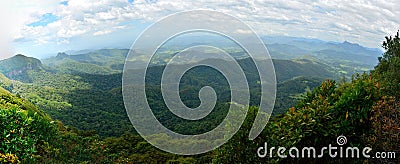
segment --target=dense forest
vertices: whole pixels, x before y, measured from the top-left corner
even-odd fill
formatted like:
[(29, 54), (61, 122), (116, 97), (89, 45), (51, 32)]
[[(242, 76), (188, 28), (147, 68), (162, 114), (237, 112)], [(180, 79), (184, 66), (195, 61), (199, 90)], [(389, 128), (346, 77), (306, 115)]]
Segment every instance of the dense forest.
[[(307, 158), (294, 159), (273, 157), (261, 158), (257, 156), (257, 149), (266, 142), (270, 145), (289, 147), (313, 146), (317, 148), (336, 143), (336, 138), (341, 135), (346, 136), (351, 146), (372, 147), (373, 151), (400, 152), (400, 123), (398, 119), (400, 112), (400, 84), (400, 38), (398, 33), (394, 36), (386, 37), (382, 45), (385, 51), (379, 62), (372, 71), (354, 74), (348, 78), (325, 80), (333, 76), (325, 64), (306, 59), (286, 60), (273, 60), (277, 71), (278, 87), (276, 107), (275, 113), (260, 136), (253, 140), (248, 140), (248, 134), (258, 110), (257, 103), (260, 90), (257, 84), (258, 77), (254, 73), (254, 65), (247, 58), (239, 60), (251, 87), (251, 102), (246, 119), (241, 128), (228, 143), (208, 153), (194, 156), (181, 156), (164, 152), (147, 143), (143, 138), (136, 134), (127, 117), (122, 101), (120, 63), (114, 62), (108, 64), (91, 62), (97, 60), (101, 61), (102, 54), (95, 60), (88, 60), (92, 55), (84, 56), (78, 60), (88, 59), (78, 62), (62, 54), (57, 55), (61, 64), (56, 66), (42, 65), (39, 60), (30, 59), (25, 61), (22, 55), (0, 62), (4, 68), (0, 77), (0, 126), (2, 130), (0, 136), (0, 162), (5, 163), (174, 163), (260, 163), (274, 163), (278, 162), (291, 163), (324, 163), (333, 161), (340, 163), (355, 162), (359, 163), (370, 162), (400, 162), (398, 157), (394, 159), (383, 159)], [(191, 70), (182, 78), (180, 90), (183, 102), (189, 106), (196, 106), (200, 103), (197, 94), (200, 88), (205, 85), (213, 86), (217, 90), (218, 100), (216, 107), (212, 113), (200, 122), (190, 122), (174, 117), (160, 100), (159, 78), (164, 66), (158, 65), (150, 67), (148, 76), (150, 85), (146, 86), (149, 102), (153, 102), (155, 116), (166, 126), (178, 132), (190, 134), (208, 131), (221, 121), (226, 115), (229, 88), (226, 87), (226, 81), (221, 74), (206, 67), (201, 67)], [(18, 68), (7, 70), (12, 63), (18, 59)], [(124, 57), (121, 52), (113, 61), (118, 61)], [(201, 75), (213, 75), (212, 79)], [(57, 63), (54, 57), (52, 62)], [(70, 67), (79, 69), (66, 69)], [(24, 62), (29, 64), (19, 65)]]
[[(22, 73), (16, 76), (19, 78), (28, 77), (30, 80), (9, 82), (3, 85), (11, 92), (29, 100), (47, 113), (54, 119), (62, 121), (64, 124), (72, 126), (82, 130), (94, 130), (102, 137), (119, 136), (127, 132), (135, 132), (126, 114), (123, 101), (122, 92), (122, 73), (106, 74), (87, 73), (79, 71), (74, 73), (61, 71), (45, 65), (39, 65), (35, 68)], [(274, 64), (277, 71), (277, 78), (280, 83), (277, 85), (278, 93), (275, 108), (275, 114), (282, 113), (295, 104), (301, 94), (318, 86), (324, 79), (332, 77), (332, 74), (324, 64), (304, 59), (299, 62), (299, 60), (294, 61), (284, 60), (274, 60)], [(222, 105), (230, 100), (230, 91), (226, 79), (219, 72), (207, 67), (198, 67), (187, 72), (182, 78), (180, 91), (184, 103), (189, 106), (195, 106), (199, 104), (198, 93), (199, 89), (207, 85), (211, 86), (217, 90), (218, 98), (218, 104)], [(182, 120), (178, 119), (171, 119), (174, 115), (168, 111), (162, 100), (159, 82), (165, 65), (158, 65), (149, 68), (147, 78), (149, 82), (147, 86), (148, 98), (155, 110), (156, 116), (162, 120), (165, 120), (165, 124), (175, 130), (179, 127), (184, 131), (196, 131), (196, 129), (182, 127)], [(256, 68), (249, 58), (239, 59), (239, 63), (243, 67), (251, 89), (251, 105), (255, 105), (259, 103), (260, 95), (260, 87), (257, 82), (260, 79), (256, 73)], [(74, 69), (87, 71), (86, 67), (74, 67)], [(213, 114), (223, 116), (225, 112), (221, 111)], [(219, 120), (214, 120), (209, 123), (215, 124)], [(84, 60), (89, 57), (83, 57)], [(209, 120), (214, 118), (210, 116)]]

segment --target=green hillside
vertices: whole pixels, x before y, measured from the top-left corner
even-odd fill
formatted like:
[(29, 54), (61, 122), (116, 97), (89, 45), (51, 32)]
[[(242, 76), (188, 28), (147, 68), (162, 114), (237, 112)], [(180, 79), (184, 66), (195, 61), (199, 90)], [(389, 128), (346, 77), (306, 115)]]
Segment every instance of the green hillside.
[(60, 122), (54, 121), (42, 111), (26, 100), (13, 95), (1, 87), (0, 88), (0, 163), (91, 163), (95, 162), (108, 163), (126, 163), (128, 157), (132, 160), (140, 162), (148, 162), (153, 157), (157, 156), (159, 158), (153, 158), (152, 162), (185, 161), (193, 161), (193, 159), (170, 154), (162, 152), (153, 147), (137, 135), (127, 134), (117, 138), (110, 138), (102, 139), (92, 131), (81, 131), (74, 128), (65, 126)]
[[(194, 156), (180, 156), (162, 151), (147, 143), (143, 138), (136, 134), (126, 114), (122, 95), (120, 67), (112, 68), (124, 54), (117, 50), (101, 50), (81, 56), (61, 54), (54, 61), (55, 65), (42, 66), (40, 61), (20, 55), (0, 62), (0, 70), (6, 74), (0, 74), (0, 163), (185, 163), (267, 163), (400, 163), (399, 158), (329, 158), (328, 151), (322, 152), (323, 158), (279, 158), (275, 151), (272, 156), (264, 158), (257, 156), (258, 149), (268, 143), (268, 147), (276, 146), (304, 148), (312, 146), (319, 150), (328, 145), (337, 146), (337, 137), (346, 136), (348, 141), (344, 147), (371, 147), (371, 156), (378, 152), (399, 153), (400, 113), (400, 71), (400, 37), (398, 32), (394, 37), (387, 37), (382, 46), (386, 51), (372, 71), (361, 74), (353, 74), (350, 79), (343, 78), (338, 82), (329, 78), (339, 79), (335, 73), (338, 69), (312, 55), (288, 60), (275, 59), (274, 64), (278, 81), (275, 111), (263, 132), (254, 140), (248, 140), (248, 134), (257, 113), (260, 93), (259, 78), (254, 64), (247, 58), (238, 60), (246, 75), (250, 88), (251, 102), (246, 119), (241, 128), (228, 143), (210, 152)], [(226, 79), (217, 71), (207, 67), (197, 67), (187, 72), (181, 79), (180, 90), (182, 100), (187, 106), (194, 107), (199, 105), (198, 91), (205, 85), (214, 87), (218, 96), (218, 102), (213, 112), (204, 119), (197, 121), (188, 121), (177, 117), (167, 109), (162, 100), (159, 81), (165, 66), (159, 64), (148, 68), (146, 94), (155, 116), (162, 124), (174, 131), (184, 134), (194, 134), (207, 131), (215, 127), (226, 115), (229, 104), (229, 90)], [(349, 43), (321, 43), (323, 50), (330, 46), (346, 48), (350, 47), (355, 51), (348, 51), (353, 54), (365, 52), (363, 47)], [(153, 136), (164, 141), (168, 136), (162, 134)], [(105, 58), (114, 61), (111, 65), (106, 63)], [(289, 155), (287, 150), (283, 155)], [(308, 46), (307, 51), (313, 49)], [(288, 50), (298, 51), (294, 48)], [(65, 64), (69, 62), (78, 64)]]
[[(12, 84), (10, 90), (12, 93), (21, 95), (21, 97), (28, 99), (47, 113), (53, 118), (62, 121), (64, 124), (76, 127), (82, 130), (94, 130), (102, 136), (117, 136), (122, 135), (125, 131), (134, 132), (126, 113), (122, 99), (121, 82), (122, 76), (119, 69), (116, 73), (107, 68), (106, 64), (102, 64), (92, 59), (106, 58), (108, 59), (121, 57), (124, 50), (101, 50), (90, 52), (83, 56), (75, 55), (60, 54), (54, 58), (55, 62), (53, 66), (49, 66), (45, 69), (30, 70), (26, 72), (26, 77), (31, 83), (23, 83), (16, 81)], [(278, 94), (275, 111), (277, 113), (282, 113), (295, 104), (298, 99), (295, 95), (304, 93), (306, 88), (313, 89), (316, 85), (313, 83), (319, 83), (327, 78), (331, 78), (333, 73), (329, 71), (329, 66), (312, 60), (301, 59), (297, 60), (274, 60), (278, 81), (282, 82), (290, 80), (296, 81), (296, 77), (303, 77), (311, 82), (292, 86), (299, 89), (291, 90), (285, 89), (289, 83), (278, 85)], [(222, 76), (211, 69), (198, 69), (187, 74), (183, 80), (181, 90), (184, 97), (184, 101), (190, 106), (195, 106), (199, 104), (198, 91), (203, 86), (212, 84), (218, 91), (219, 102), (224, 103), (230, 101), (229, 91), (229, 87)], [(164, 66), (158, 65), (149, 68), (149, 84), (152, 84), (150, 91), (149, 98), (155, 102), (155, 107), (160, 118), (167, 118), (171, 116), (171, 112), (163, 112), (167, 109), (160, 99), (160, 93), (158, 81), (160, 80)], [(248, 59), (240, 59), (239, 62), (243, 67), (245, 71), (251, 87), (251, 105), (259, 105), (260, 87), (257, 82), (259, 79), (255, 69), (255, 65)], [(164, 119), (169, 126), (173, 127), (180, 121), (168, 121), (171, 119)], [(181, 131), (195, 131), (199, 129), (181, 127)], [(218, 77), (216, 81), (210, 81), (209, 76)], [(319, 80), (315, 80), (314, 76), (318, 77)], [(106, 51), (112, 53), (107, 55)]]
[(12, 81), (7, 78), (6, 76), (1, 73), (0, 74), (0, 87), (1, 87), (9, 91), (12, 91), (13, 86)]
[[(2, 87), (0, 87), (0, 95), (2, 99), (1, 101), (2, 103), (0, 104), (2, 109), (19, 108), (29, 113), (37, 113), (42, 117), (48, 120), (50, 120), (49, 116), (42, 111), (40, 110), (30, 102), (22, 98), (18, 95), (17, 96), (13, 95), (8, 91)], [(0, 81), (0, 86), (9, 86), (9, 85), (11, 81), (6, 78), (0, 73), (0, 77), (2, 77)]]
[[(340, 82), (327, 80), (311, 91), (307, 92), (296, 105), (277, 117), (271, 119), (261, 135), (253, 141), (249, 141), (247, 136), (252, 125), (255, 115), (250, 115), (238, 133), (228, 143), (217, 149), (215, 163), (232, 163), (239, 161), (246, 163), (263, 163), (267, 161), (271, 163), (400, 163), (399, 153), (400, 149), (399, 144), (400, 123), (398, 118), (400, 111), (399, 88), (400, 74), (399, 70), (400, 46), (400, 36), (398, 32), (394, 37), (387, 37), (383, 44), (386, 51), (383, 56), (379, 58), (379, 63), (371, 73), (354, 74), (349, 82), (344, 79)], [(357, 158), (341, 157), (332, 158), (327, 151), (322, 151), (323, 146), (339, 146), (339, 136), (346, 137), (346, 145), (342, 145), (343, 150), (347, 147), (353, 147), (363, 148), (368, 147), (372, 149), (369, 157), (361, 155)], [(310, 148), (311, 145), (318, 153), (318, 157), (310, 153), (293, 157), (293, 150), (290, 156), (288, 148)], [(261, 151), (266, 153), (265, 157), (259, 157), (255, 153), (268, 142), (268, 149)], [(272, 147), (277, 148), (278, 146), (286, 148), (286, 151), (273, 150)], [(385, 152), (386, 158), (378, 155)], [(278, 156), (287, 156), (284, 159)], [(234, 155), (228, 154), (235, 151)]]
[(6, 90), (0, 87), (0, 127), (1, 131), (0, 136), (0, 163), (16, 163), (19, 161), (35, 161), (42, 155), (37, 152), (54, 138), (55, 131), (55, 125), (48, 115), (41, 111), (28, 101), (17, 96), (12, 95)]
[(91, 51), (87, 53), (75, 55), (69, 55), (65, 53), (58, 53), (57, 56), (42, 60), (44, 64), (51, 67), (55, 70), (64, 73), (76, 73), (99, 74), (111, 74), (121, 72), (127, 54), (129, 50), (127, 49), (104, 49), (98, 50)]
[(65, 58), (57, 65), (53, 67), (52, 68), (57, 71), (60, 72), (71, 74), (81, 73), (94, 74), (98, 74), (102, 75), (107, 74), (119, 73), (121, 71), (114, 70), (108, 67), (105, 67), (90, 63), (84, 63), (76, 61), (71, 59)]
[(26, 83), (32, 82), (28, 74), (28, 71), (33, 70), (39, 70), (43, 69), (42, 65), (40, 60), (31, 57), (27, 57), (20, 54), (10, 58), (0, 61), (0, 72), (4, 74), (6, 77), (24, 82), (28, 82)]

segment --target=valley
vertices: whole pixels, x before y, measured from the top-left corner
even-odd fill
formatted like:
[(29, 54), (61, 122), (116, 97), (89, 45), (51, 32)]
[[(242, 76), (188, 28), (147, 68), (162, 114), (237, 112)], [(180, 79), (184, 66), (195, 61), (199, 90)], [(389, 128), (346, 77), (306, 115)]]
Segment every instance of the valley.
[[(123, 102), (121, 84), (123, 64), (129, 49), (103, 49), (90, 51), (83, 54), (71, 55), (60, 53), (53, 57), (41, 61), (37, 59), (27, 57), (23, 55), (18, 55), (0, 62), (0, 70), (5, 76), (3, 86), (11, 92), (29, 100), (47, 113), (53, 118), (61, 121), (65, 124), (84, 130), (94, 130), (103, 137), (118, 136), (126, 132), (135, 132), (126, 114)], [(283, 43), (274, 43), (265, 45), (270, 49), (278, 81), (277, 92), (274, 114), (284, 113), (287, 109), (295, 105), (297, 101), (301, 99), (300, 95), (312, 90), (326, 79), (340, 79), (347, 75), (337, 73), (337, 69), (358, 72), (362, 72), (359, 68), (366, 69), (372, 67), (372, 63), (362, 65), (356, 61), (350, 64), (352, 54), (363, 47), (347, 43), (333, 43), (288, 37), (281, 39)], [(184, 102), (188, 102), (190, 107), (200, 103), (197, 94), (201, 87), (211, 84), (218, 90), (218, 103), (224, 104), (230, 100), (229, 87), (222, 75), (210, 69), (197, 69), (186, 74), (181, 84), (181, 95), (185, 95)], [(149, 68), (148, 77), (150, 81), (148, 98), (155, 104), (154, 108), (159, 118), (165, 121), (164, 123), (173, 129), (174, 125), (182, 124), (182, 120), (169, 119), (174, 116), (167, 111), (165, 105), (160, 98), (160, 86), (156, 82), (160, 80), (165, 63), (156, 61), (164, 61), (171, 53), (160, 51), (160, 60), (154, 60), (153, 66)], [(237, 50), (231, 50), (237, 57), (248, 79), (251, 90), (251, 105), (258, 105), (260, 96), (260, 87), (257, 83), (258, 78), (253, 62), (239, 54)], [(337, 51), (336, 49), (349, 52), (348, 59), (344, 60), (331, 53), (320, 53)], [(313, 48), (310, 44), (316, 44), (327, 48), (326, 50)], [(364, 48), (370, 58), (377, 54)], [(309, 49), (302, 50), (290, 44), (301, 45)], [(209, 75), (219, 78), (215, 81), (206, 80)], [(314, 50), (318, 50), (317, 56), (310, 55)], [(350, 68), (338, 66), (352, 64)], [(192, 129), (181, 127), (180, 131)]]
[[(122, 93), (122, 72), (128, 49), (108, 49), (92, 50), (79, 54), (70, 55), (65, 53), (59, 53), (53, 57), (40, 60), (20, 54), (10, 58), (0, 61), (0, 84), (5, 105), (11, 100), (22, 111), (28, 110), (40, 113), (40, 119), (55, 120), (45, 126), (54, 131), (55, 139), (48, 138), (43, 139), (52, 143), (54, 147), (43, 150), (57, 154), (56, 149), (61, 149), (60, 160), (73, 162), (82, 161), (90, 161), (100, 158), (107, 162), (122, 162), (124, 158), (139, 161), (149, 160), (154, 153), (161, 158), (152, 162), (187, 161), (202, 163), (216, 160), (229, 161), (233, 158), (223, 155), (232, 148), (247, 147), (243, 144), (258, 143), (262, 140), (249, 141), (242, 137), (248, 134), (244, 129), (248, 129), (257, 112), (261, 94), (258, 74), (253, 61), (240, 51), (233, 48), (228, 48), (243, 69), (250, 88), (250, 101), (249, 114), (242, 129), (228, 144), (210, 153), (189, 157), (169, 154), (156, 149), (138, 135), (130, 122), (125, 109)], [(320, 122), (329, 121), (327, 128), (344, 127), (351, 123), (350, 129), (339, 129), (346, 134), (355, 127), (362, 126), (355, 121), (342, 123), (343, 111), (333, 109), (344, 109), (347, 103), (350, 110), (363, 109), (369, 109), (373, 101), (377, 101), (375, 81), (368, 79), (365, 73), (374, 68), (376, 57), (380, 55), (376, 49), (372, 50), (352, 43), (334, 43), (300, 38), (282, 37), (279, 43), (267, 42), (276, 72), (277, 84), (277, 95), (272, 120), (267, 126), (271, 133), (263, 132), (261, 136), (270, 136), (272, 144), (277, 142), (276, 138), (289, 133), (307, 143), (310, 141), (290, 131), (291, 125), (286, 125), (285, 120), (290, 122), (305, 121), (298, 127), (296, 122), (292, 127), (301, 128), (302, 133), (313, 136), (313, 131), (309, 127), (319, 127), (314, 132), (323, 133), (337, 133), (324, 128), (323, 124), (306, 121), (312, 118), (321, 118)], [(183, 120), (170, 112), (163, 101), (159, 83), (168, 58), (174, 55), (176, 51), (161, 51), (159, 56), (153, 60), (146, 74), (146, 92), (149, 103), (157, 119), (166, 127), (181, 134), (199, 134), (213, 129), (226, 117), (230, 95), (229, 85), (221, 73), (209, 67), (202, 66), (191, 69), (180, 80), (180, 96), (185, 105), (193, 108), (200, 105), (198, 94), (202, 87), (209, 86), (215, 89), (218, 99), (214, 109), (206, 118), (196, 121)], [(362, 94), (372, 94), (361, 99), (357, 97), (348, 100), (346, 96), (358, 88)], [(76, 152), (73, 150), (85, 150), (72, 159), (63, 159)], [(48, 158), (43, 154), (40, 159), (46, 161), (57, 160)], [(364, 117), (353, 111), (352, 115), (358, 119)], [(195, 57), (185, 62), (198, 62), (199, 58)], [(246, 151), (236, 151), (240, 155), (247, 156)], [(328, 111), (339, 119), (332, 120)], [(248, 148), (250, 152), (254, 151), (254, 145)], [(352, 99), (360, 100), (351, 105)], [(85, 149), (82, 145), (90, 146)], [(360, 89), (357, 85), (364, 85)], [(333, 80), (339, 81), (337, 85)], [(130, 143), (130, 148), (125, 144)], [(65, 146), (72, 143), (73, 146)], [(165, 138), (161, 135), (156, 137)], [(247, 159), (252, 161), (253, 157)]]

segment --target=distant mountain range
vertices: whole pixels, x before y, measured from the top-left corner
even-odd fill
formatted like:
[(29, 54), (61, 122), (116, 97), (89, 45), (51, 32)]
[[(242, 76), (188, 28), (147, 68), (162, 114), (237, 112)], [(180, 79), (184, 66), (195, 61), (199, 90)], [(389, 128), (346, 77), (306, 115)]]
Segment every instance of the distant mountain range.
[[(380, 49), (364, 47), (358, 44), (345, 41), (341, 43), (337, 42), (331, 42), (314, 39), (293, 37), (281, 36), (263, 36), (261, 38), (266, 45), (272, 58), (275, 59), (292, 60), (297, 59), (305, 59), (325, 64), (331, 67), (331, 70), (336, 73), (335, 77), (349, 76), (355, 73), (360, 73), (372, 69), (378, 62), (377, 58), (383, 53)], [(109, 74), (115, 73), (121, 71), (127, 54), (130, 51), (127, 49), (104, 49), (100, 50), (87, 50), (71, 52), (73, 55), (65, 53), (59, 53), (57, 56), (42, 60), (46, 66), (51, 66), (60, 71), (67, 72), (77, 72), (82, 71), (86, 73)], [(194, 36), (190, 36), (185, 38), (179, 38), (160, 48), (159, 53), (160, 55), (154, 60), (154, 64), (165, 64), (167, 60), (165, 59), (170, 57), (176, 53), (178, 49), (190, 46), (209, 44), (219, 47), (226, 47), (233, 46), (231, 42), (223, 40), (224, 39), (217, 36), (207, 36), (208, 40), (204, 38)], [(245, 53), (241, 50), (233, 49), (229, 53), (237, 58), (246, 58)], [(81, 70), (75, 70), (79, 67), (86, 68)], [(192, 40), (190, 43), (188, 40)]]
[(333, 68), (335, 72), (337, 72), (339, 76), (348, 76), (353, 74), (371, 70), (378, 62), (377, 58), (383, 54), (382, 50), (375, 48), (370, 48), (364, 47), (358, 44), (345, 41), (341, 43), (337, 42), (331, 42), (314, 39), (292, 37), (282, 36), (268, 36), (266, 37), (262, 37), (262, 39), (266, 45), (271, 54), (272, 58), (279, 59), (284, 59), (307, 58), (311, 57), (317, 59), (321, 62), (325, 63)]

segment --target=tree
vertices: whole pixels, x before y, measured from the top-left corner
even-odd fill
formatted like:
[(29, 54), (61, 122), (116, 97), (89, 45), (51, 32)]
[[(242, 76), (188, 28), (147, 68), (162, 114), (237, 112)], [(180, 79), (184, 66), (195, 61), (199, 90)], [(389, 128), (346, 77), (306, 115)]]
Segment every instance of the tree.
[(379, 57), (379, 63), (375, 68), (373, 72), (374, 76), (378, 77), (382, 83), (382, 89), (386, 95), (390, 95), (394, 96), (398, 98), (400, 97), (400, 91), (399, 93), (400, 87), (400, 41), (399, 30), (396, 35), (394, 37), (390, 36), (385, 37), (386, 40), (383, 42), (382, 46), (386, 51), (383, 55), (383, 57)]

